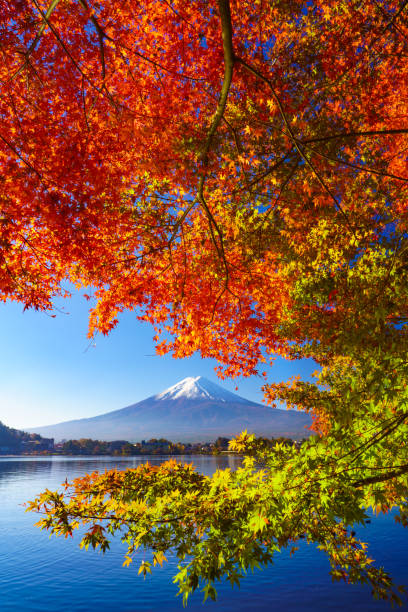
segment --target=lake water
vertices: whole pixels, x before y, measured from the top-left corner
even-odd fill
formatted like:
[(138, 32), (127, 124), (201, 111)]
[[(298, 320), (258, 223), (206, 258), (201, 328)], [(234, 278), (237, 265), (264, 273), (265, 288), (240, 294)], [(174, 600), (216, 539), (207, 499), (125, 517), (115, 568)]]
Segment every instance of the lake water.
[[(0, 612), (67, 612), (140, 612), (164, 610), (173, 612), (182, 610), (181, 598), (175, 596), (177, 590), (171, 579), (175, 572), (176, 561), (170, 557), (162, 569), (156, 567), (146, 580), (137, 575), (137, 560), (127, 568), (122, 567), (125, 548), (119, 540), (112, 542), (111, 551), (104, 555), (93, 551), (79, 550), (78, 539), (49, 538), (47, 533), (33, 526), (37, 519), (36, 515), (24, 512), (22, 504), (46, 488), (57, 489), (64, 480), (95, 470), (135, 467), (141, 462), (147, 459), (152, 463), (160, 463), (165, 458), (113, 458), (108, 457), (76, 458), (59, 457), (47, 458), (3, 458), (0, 463)], [(391, 609), (388, 603), (372, 601), (369, 587), (332, 583), (328, 573), (329, 565), (323, 553), (302, 542), (299, 550), (292, 558), (285, 552), (277, 556), (274, 565), (262, 571), (257, 570), (244, 579), (240, 588), (231, 589), (229, 583), (217, 586), (219, 598), (217, 602), (208, 601), (203, 606), (201, 593), (193, 594), (186, 611), (220, 612), (261, 611), (339, 611), (344, 609), (366, 611), (383, 611)], [(396, 524), (391, 516), (380, 516), (358, 533), (370, 546), (370, 556), (392, 573), (397, 584), (408, 584), (408, 531)], [(201, 473), (211, 474), (218, 468), (238, 466), (239, 459), (235, 457), (196, 456), (184, 458), (188, 462), (193, 459)]]

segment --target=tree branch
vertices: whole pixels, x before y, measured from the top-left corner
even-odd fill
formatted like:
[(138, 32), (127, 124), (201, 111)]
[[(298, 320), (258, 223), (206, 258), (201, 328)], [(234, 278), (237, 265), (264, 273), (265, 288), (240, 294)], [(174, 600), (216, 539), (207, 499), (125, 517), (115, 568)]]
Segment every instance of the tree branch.
[(351, 225), (349, 220), (342, 207), (330, 189), (326, 184), (311, 160), (307, 156), (300, 145), (300, 141), (296, 138), (287, 117), (280, 100), (270, 80), (255, 68), (250, 65), (241, 58), (236, 58), (237, 61), (249, 72), (266, 83), (271, 91), (273, 97), (278, 107), (281, 116), (295, 148), (304, 162), (310, 169), (313, 173), (324, 190), (334, 202), (337, 209), (340, 212), (351, 232), (355, 235), (354, 229)]
[[(94, 26), (96, 30), (99, 39), (99, 43), (101, 59), (102, 80), (104, 80), (106, 75), (105, 60), (104, 45), (103, 41), (106, 36), (105, 32), (99, 24), (97, 20), (94, 15), (91, 15), (90, 19)], [(89, 7), (86, 0), (78, 0), (80, 5), (85, 9), (83, 10), (89, 11)]]
[[(234, 61), (235, 58), (233, 49), (232, 38), (232, 27), (229, 0), (218, 0), (218, 4), (221, 20), (221, 27), (223, 43), (224, 57), (224, 76), (218, 104), (203, 147), (199, 158), (203, 163), (197, 194), (197, 198), (208, 217), (211, 237), (217, 251), (223, 261), (226, 272), (227, 279), (226, 284), (228, 285), (229, 272), (224, 250), (222, 234), (213, 216), (206, 203), (204, 196), (204, 186), (207, 172), (208, 162), (208, 156), (212, 143), (213, 138), (223, 117), (232, 80)], [(220, 239), (220, 247), (218, 247), (213, 231), (213, 225)]]
[(387, 481), (400, 476), (404, 474), (408, 473), (408, 463), (399, 469), (391, 471), (385, 474), (364, 478), (353, 482), (351, 486), (357, 487), (356, 488), (368, 485), (382, 482)]
[(201, 153), (200, 158), (203, 161), (205, 169), (208, 162), (208, 154), (211, 147), (213, 137), (222, 119), (225, 109), (229, 91), (232, 79), (234, 62), (235, 58), (232, 41), (232, 27), (229, 0), (218, 0), (218, 4), (221, 20), (222, 33), (224, 56), (224, 77), (218, 104)]
[(390, 173), (385, 172), (368, 167), (361, 166), (356, 164), (354, 164), (345, 160), (330, 156), (317, 150), (306, 143), (304, 143), (307, 148), (312, 152), (317, 155), (329, 161), (361, 171), (385, 177), (396, 179), (404, 182), (408, 182), (408, 178)]
[(42, 36), (44, 31), (53, 12), (61, 0), (52, 0), (50, 5), (45, 14), (42, 14), (43, 19), (42, 23), (34, 40), (28, 49), (25, 54), (25, 60), (21, 66), (17, 70), (10, 78), (9, 81), (11, 81), (28, 65), (30, 56), (33, 52)]
[(302, 144), (306, 144), (319, 142), (323, 142), (339, 138), (351, 138), (361, 136), (391, 135), (404, 134), (408, 134), (408, 128), (401, 128), (399, 129), (379, 130), (357, 131), (346, 132), (303, 140), (299, 140)]

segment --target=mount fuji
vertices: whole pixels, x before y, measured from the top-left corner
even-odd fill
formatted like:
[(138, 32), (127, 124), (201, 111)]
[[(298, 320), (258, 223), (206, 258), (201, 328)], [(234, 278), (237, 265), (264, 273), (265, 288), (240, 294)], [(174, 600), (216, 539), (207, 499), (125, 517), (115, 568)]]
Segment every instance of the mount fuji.
[(260, 436), (273, 437), (285, 436), (295, 438), (307, 437), (310, 433), (304, 428), (311, 424), (310, 416), (301, 412), (273, 408), (247, 400), (198, 375), (186, 378), (156, 395), (124, 408), (93, 417), (29, 429), (31, 431), (56, 440), (87, 438), (109, 441), (121, 439), (134, 442), (152, 438), (165, 438), (175, 442), (213, 441), (219, 436), (232, 437), (245, 429)]

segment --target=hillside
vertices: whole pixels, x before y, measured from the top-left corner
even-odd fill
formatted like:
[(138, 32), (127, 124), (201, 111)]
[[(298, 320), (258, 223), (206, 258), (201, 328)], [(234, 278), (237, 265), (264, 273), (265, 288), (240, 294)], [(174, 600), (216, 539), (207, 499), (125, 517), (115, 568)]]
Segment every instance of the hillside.
[(34, 452), (53, 449), (53, 440), (45, 438), (35, 433), (27, 433), (23, 431), (7, 427), (7, 426), (0, 422), (0, 454), (27, 452)]

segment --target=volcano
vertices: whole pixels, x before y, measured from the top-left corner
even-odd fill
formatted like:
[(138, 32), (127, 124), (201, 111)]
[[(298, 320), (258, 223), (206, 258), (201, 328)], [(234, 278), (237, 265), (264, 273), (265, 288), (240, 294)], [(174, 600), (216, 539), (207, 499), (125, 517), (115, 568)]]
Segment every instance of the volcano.
[(296, 439), (309, 436), (309, 431), (305, 428), (311, 425), (311, 417), (303, 412), (273, 408), (253, 402), (227, 390), (203, 377), (199, 376), (186, 378), (158, 394), (124, 408), (93, 417), (63, 422), (58, 424), (33, 428), (29, 430), (47, 437), (52, 437), (56, 440), (87, 438), (109, 441), (121, 439), (133, 442), (155, 438), (165, 438), (174, 442), (201, 442), (213, 441), (219, 436), (231, 437), (238, 434), (244, 429), (259, 436), (272, 437), (286, 436)]

